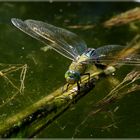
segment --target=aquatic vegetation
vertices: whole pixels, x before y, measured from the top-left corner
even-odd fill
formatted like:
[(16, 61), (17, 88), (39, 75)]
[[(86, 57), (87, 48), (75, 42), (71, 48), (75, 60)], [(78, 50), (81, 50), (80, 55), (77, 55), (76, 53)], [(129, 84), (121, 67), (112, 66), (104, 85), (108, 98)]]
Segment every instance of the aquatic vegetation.
[(118, 15), (116, 15), (112, 18), (108, 20), (103, 23), (104, 27), (108, 27), (106, 28), (114, 26), (119, 26), (125, 24), (127, 24), (133, 21), (140, 20), (140, 8), (138, 7), (135, 8), (130, 10), (129, 10)]
[[(27, 69), (27, 65), (25, 64), (2, 64), (1, 62), (0, 66), (1, 68), (0, 73), (0, 77), (4, 79), (2, 80), (5, 80), (6, 83), (4, 89), (8, 90), (7, 89), (7, 85), (6, 87), (7, 84), (9, 89), (11, 86), (11, 92), (14, 91), (14, 95), (13, 93), (11, 96), (10, 98), (8, 93), (8, 98), (7, 96), (5, 100), (1, 95), (2, 103), (0, 103), (0, 107), (2, 107), (6, 104), (12, 100), (19, 94), (24, 94), (24, 89), (25, 87), (24, 83), (26, 75)], [(12, 78), (14, 74), (18, 73), (19, 72), (20, 72), (19, 79), (16, 81), (19, 81), (15, 83), (15, 79)], [(4, 92), (3, 94), (5, 94)]]
[[(109, 112), (110, 112), (107, 108), (110, 104), (115, 102), (127, 95), (131, 93), (134, 93), (134, 91), (140, 91), (140, 71), (136, 69), (133, 70), (125, 76), (125, 78), (114, 88), (102, 99), (97, 102), (97, 103), (93, 105), (93, 109), (75, 129), (73, 136), (74, 137), (76, 137), (80, 131), (80, 128), (85, 125), (89, 118), (94, 117), (98, 114), (102, 112), (105, 112), (106, 114)], [(112, 118), (111, 118), (112, 120), (113, 121), (108, 124), (103, 126), (98, 127), (101, 129), (107, 129), (111, 127), (117, 128), (117, 124), (120, 122), (114, 122), (116, 121)], [(115, 112), (119, 109), (118, 108), (117, 106), (112, 113)], [(96, 127), (92, 126), (94, 127), (92, 128), (98, 128)]]

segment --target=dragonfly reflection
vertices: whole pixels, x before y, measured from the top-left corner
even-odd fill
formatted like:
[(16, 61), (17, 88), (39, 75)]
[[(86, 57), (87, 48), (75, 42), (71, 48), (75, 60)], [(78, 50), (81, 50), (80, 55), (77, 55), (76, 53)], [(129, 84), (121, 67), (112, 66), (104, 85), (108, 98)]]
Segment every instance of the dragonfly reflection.
[[(88, 75), (90, 79), (90, 74), (85, 72), (89, 64), (93, 64), (97, 66), (102, 66), (106, 67), (111, 64), (114, 65), (118, 64), (117, 65), (121, 64), (126, 65), (139, 65), (140, 63), (139, 55), (136, 56), (132, 55), (126, 56), (121, 58), (121, 57), (116, 58), (117, 54), (128, 47), (124, 46), (118, 45), (108, 45), (100, 47), (96, 49), (92, 48), (87, 48), (87, 47), (86, 43), (75, 34), (65, 29), (59, 28), (57, 27), (41, 21), (31, 20), (27, 20), (23, 21), (20, 19), (12, 18), (11, 20), (14, 25), (22, 31), (36, 39), (50, 46), (56, 51), (62, 55), (66, 57), (72, 61), (67, 72), (65, 73), (65, 77), (68, 84), (72, 84), (77, 83), (78, 89), (80, 89), (80, 87), (79, 83), (82, 75)], [(118, 63), (113, 63), (114, 61)]]

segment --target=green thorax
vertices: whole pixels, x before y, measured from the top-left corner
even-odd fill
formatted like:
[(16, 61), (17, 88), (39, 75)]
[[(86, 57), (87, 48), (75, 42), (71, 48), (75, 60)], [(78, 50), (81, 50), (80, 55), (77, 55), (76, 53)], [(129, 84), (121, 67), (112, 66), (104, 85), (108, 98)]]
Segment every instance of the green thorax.
[(85, 71), (87, 67), (87, 63), (83, 63), (81, 62), (86, 62), (88, 58), (87, 56), (83, 55), (82, 56), (81, 55), (77, 61), (73, 61), (69, 67), (69, 70), (75, 71), (81, 74), (83, 74)]

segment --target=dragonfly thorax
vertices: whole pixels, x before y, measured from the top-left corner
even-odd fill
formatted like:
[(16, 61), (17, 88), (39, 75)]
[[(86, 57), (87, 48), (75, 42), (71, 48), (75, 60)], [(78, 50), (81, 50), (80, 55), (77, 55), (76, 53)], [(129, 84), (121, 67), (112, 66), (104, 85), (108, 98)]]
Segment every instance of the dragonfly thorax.
[(93, 60), (95, 56), (94, 57), (95, 52), (94, 54), (95, 50), (94, 48), (89, 48), (78, 58), (77, 63), (88, 64), (92, 62), (94, 62), (89, 60)]
[(80, 73), (76, 71), (70, 70), (68, 70), (65, 74), (65, 78), (67, 82), (67, 83), (72, 84), (73, 84), (79, 81), (80, 79)]
[(73, 61), (69, 67), (69, 69), (65, 74), (66, 81), (71, 84), (73, 84), (79, 81), (80, 80), (80, 76), (85, 73), (85, 71), (87, 67), (87, 65), (91, 62), (88, 60), (90, 60), (93, 53), (95, 49), (91, 48), (88, 48), (82, 55), (77, 58), (77, 60)]
[(95, 49), (93, 48), (89, 48), (81, 55), (84, 55), (88, 57), (88, 58), (92, 57), (95, 53)]

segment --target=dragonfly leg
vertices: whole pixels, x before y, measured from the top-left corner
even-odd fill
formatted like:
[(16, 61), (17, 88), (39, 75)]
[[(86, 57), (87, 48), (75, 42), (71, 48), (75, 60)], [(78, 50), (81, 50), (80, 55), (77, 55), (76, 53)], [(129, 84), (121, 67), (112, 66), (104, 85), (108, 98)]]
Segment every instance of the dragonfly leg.
[(86, 73), (82, 74), (82, 76), (87, 75), (88, 77), (88, 82), (90, 82), (90, 73)]
[(95, 63), (95, 66), (98, 68), (105, 69), (107, 66), (103, 64), (97, 63)]
[(81, 76), (79, 82), (81, 85)]
[(80, 85), (78, 81), (77, 84), (77, 88), (78, 90), (76, 91), (80, 91)]
[(63, 85), (62, 90), (63, 93), (67, 91), (70, 84), (68, 82), (65, 90)]

